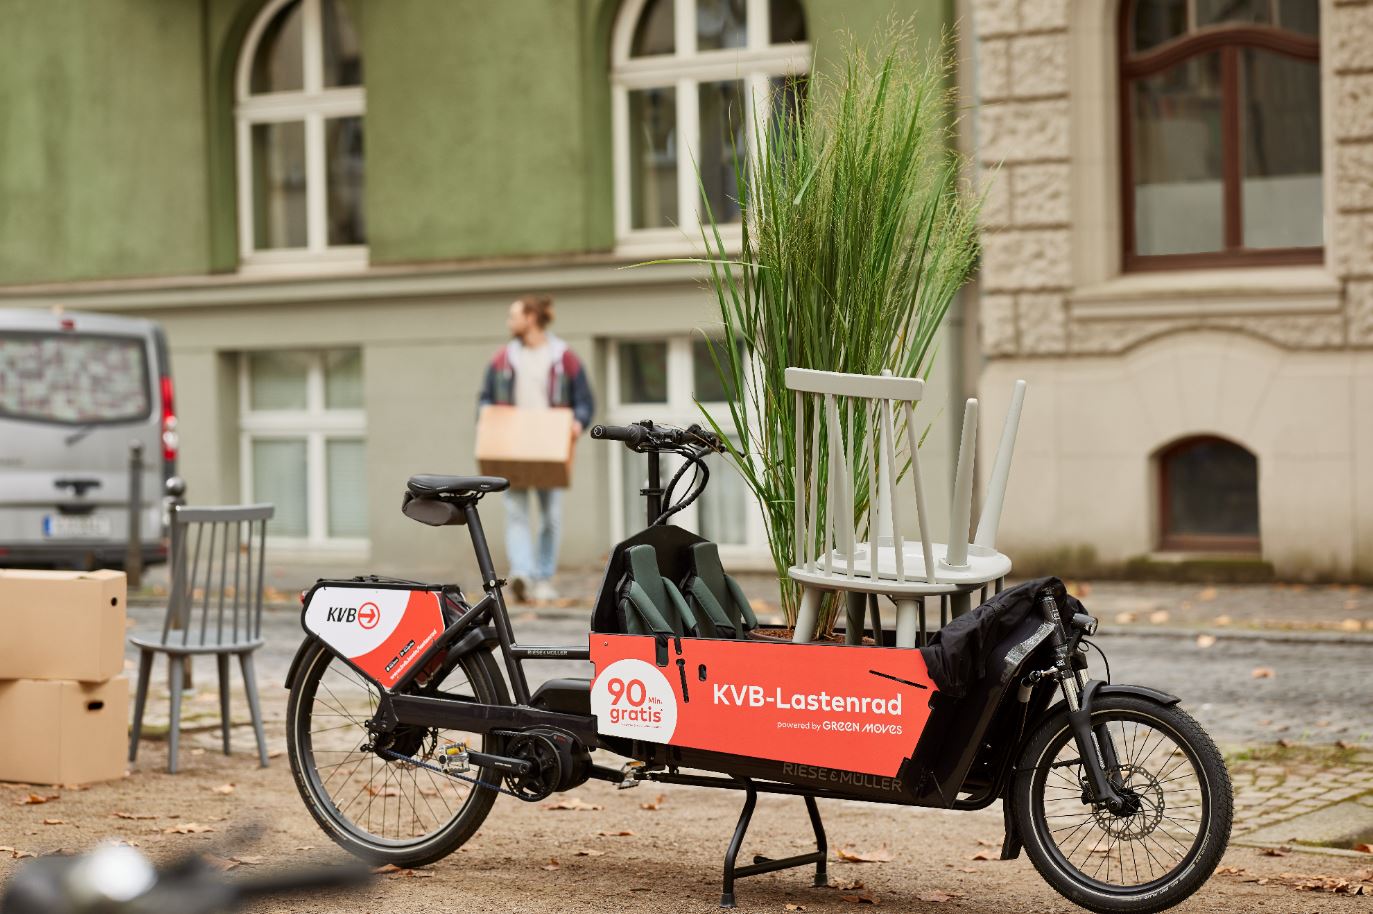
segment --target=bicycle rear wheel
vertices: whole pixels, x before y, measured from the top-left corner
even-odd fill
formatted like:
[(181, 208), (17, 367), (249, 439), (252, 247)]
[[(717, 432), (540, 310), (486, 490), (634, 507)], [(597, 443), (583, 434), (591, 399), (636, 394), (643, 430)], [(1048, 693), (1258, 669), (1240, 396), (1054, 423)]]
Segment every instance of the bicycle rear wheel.
[[(396, 736), (394, 749), (408, 756), (405, 760), (387, 758), (360, 748), (371, 740), (364, 723), (375, 713), (378, 689), (317, 642), (303, 659), (287, 705), (288, 754), (294, 779), (309, 811), (329, 837), (354, 855), (373, 863), (412, 867), (428, 864), (453, 852), (477, 831), (494, 803), (496, 791), (439, 774), (414, 763), (413, 759), (435, 765), (443, 747), (464, 742), (476, 750), (486, 749), (486, 736), (433, 728), (404, 727)], [(509, 704), (508, 694), (489, 654), (480, 652), (464, 656), (434, 695), (451, 695), (488, 704)], [(473, 767), (466, 775), (484, 783), (500, 784), (500, 774)]]

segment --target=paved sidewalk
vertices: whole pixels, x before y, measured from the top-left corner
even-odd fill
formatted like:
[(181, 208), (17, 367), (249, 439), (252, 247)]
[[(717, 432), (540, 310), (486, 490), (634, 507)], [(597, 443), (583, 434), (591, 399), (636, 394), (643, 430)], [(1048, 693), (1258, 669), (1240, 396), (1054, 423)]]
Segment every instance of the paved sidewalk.
[[(1324, 632), (1361, 641), (1373, 636), (1373, 588), (1356, 585), (1309, 585), (1303, 584), (1205, 585), (1147, 582), (1070, 580), (1070, 589), (1105, 625), (1140, 630), (1184, 630), (1200, 632), (1225, 628), (1233, 632)], [(321, 564), (267, 563), (268, 602), (293, 606), (300, 592), (320, 577), (347, 577), (364, 572), (386, 574), (396, 570), (363, 565), (335, 566)], [(599, 569), (565, 569), (555, 580), (562, 599), (534, 607), (541, 612), (583, 613), (594, 600), (604, 573)], [(774, 574), (742, 571), (736, 575), (761, 618), (780, 621), (779, 588)], [(154, 603), (166, 597), (166, 566), (158, 566), (148, 571), (143, 589), (130, 599)], [(479, 591), (474, 575), (455, 573), (441, 576), (459, 582), (474, 592)]]

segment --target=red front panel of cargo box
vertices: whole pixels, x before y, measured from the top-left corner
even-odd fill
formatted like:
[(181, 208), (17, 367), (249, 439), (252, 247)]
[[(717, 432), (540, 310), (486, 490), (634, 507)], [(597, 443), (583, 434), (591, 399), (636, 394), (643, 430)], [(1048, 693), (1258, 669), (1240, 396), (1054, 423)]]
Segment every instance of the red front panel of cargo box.
[(667, 665), (658, 666), (659, 654), (654, 636), (592, 634), (588, 640), (596, 673), (590, 698), (600, 734), (664, 744), (891, 777), (913, 751), (930, 715), (929, 702), (935, 690), (919, 650), (870, 647), (685, 638), (667, 641)]

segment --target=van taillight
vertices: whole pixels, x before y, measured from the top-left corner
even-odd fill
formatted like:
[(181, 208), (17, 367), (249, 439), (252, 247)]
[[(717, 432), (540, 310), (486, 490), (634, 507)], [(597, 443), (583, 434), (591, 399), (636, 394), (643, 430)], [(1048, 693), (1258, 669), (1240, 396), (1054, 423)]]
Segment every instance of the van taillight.
[(176, 459), (179, 445), (179, 435), (177, 429), (177, 419), (174, 406), (173, 383), (170, 376), (162, 376), (161, 381), (162, 415), (161, 422), (161, 437), (163, 457), (165, 462), (171, 462)]

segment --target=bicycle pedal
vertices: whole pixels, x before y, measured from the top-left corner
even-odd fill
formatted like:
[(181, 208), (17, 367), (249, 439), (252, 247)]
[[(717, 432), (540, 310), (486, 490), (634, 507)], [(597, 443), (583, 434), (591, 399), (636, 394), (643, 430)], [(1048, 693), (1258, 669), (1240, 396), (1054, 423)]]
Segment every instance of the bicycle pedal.
[(622, 779), (617, 785), (617, 790), (631, 789), (637, 787), (641, 782), (637, 773), (645, 767), (645, 763), (641, 761), (632, 761), (624, 764), (621, 769)]
[(445, 773), (462, 773), (470, 770), (469, 751), (467, 742), (449, 744), (438, 749), (435, 760), (438, 766), (443, 769)]

